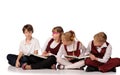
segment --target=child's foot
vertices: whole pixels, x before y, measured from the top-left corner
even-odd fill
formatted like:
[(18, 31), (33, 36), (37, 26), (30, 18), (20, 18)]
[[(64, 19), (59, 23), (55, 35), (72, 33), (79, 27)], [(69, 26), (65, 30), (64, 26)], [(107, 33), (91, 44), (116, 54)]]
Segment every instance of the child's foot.
[(26, 63), (25, 63), (22, 65), (22, 69), (25, 70), (30, 70), (31, 69), (31, 65), (29, 65)]
[(22, 69), (25, 70), (26, 70), (26, 67), (27, 63), (25, 63), (22, 65)]
[(84, 69), (78, 68), (67, 68), (67, 70), (82, 70)]
[(60, 64), (57, 66), (57, 69), (63, 70), (64, 68), (65, 70), (65, 66)]
[(51, 69), (56, 69), (56, 65), (54, 63), (51, 67)]

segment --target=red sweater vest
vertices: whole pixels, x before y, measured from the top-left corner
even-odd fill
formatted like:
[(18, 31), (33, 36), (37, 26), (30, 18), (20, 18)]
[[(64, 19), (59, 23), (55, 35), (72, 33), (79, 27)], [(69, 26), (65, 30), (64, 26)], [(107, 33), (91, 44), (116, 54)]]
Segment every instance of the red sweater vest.
[[(107, 47), (102, 48), (103, 49), (99, 52), (97, 51), (97, 47), (95, 46), (94, 45), (92, 40), (91, 49), (91, 53), (97, 57), (99, 58), (103, 58), (104, 54), (105, 54), (106, 50)], [(109, 45), (108, 41), (107, 43), (106, 41), (107, 46)]]
[(54, 48), (50, 48), (51, 43), (55, 40), (52, 38), (48, 43), (46, 50), (46, 51), (51, 53), (57, 55), (59, 49), (62, 43), (61, 42)]
[(65, 44), (64, 47), (67, 53), (67, 55), (76, 56), (78, 57), (80, 54), (79, 46), (80, 42), (77, 42), (77, 47), (76, 51), (68, 52), (67, 50), (67, 46)]

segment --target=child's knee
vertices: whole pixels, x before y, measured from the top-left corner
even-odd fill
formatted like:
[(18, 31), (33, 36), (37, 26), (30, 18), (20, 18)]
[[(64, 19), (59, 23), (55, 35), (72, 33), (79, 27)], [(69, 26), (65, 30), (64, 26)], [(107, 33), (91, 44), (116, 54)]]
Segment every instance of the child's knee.
[(90, 58), (86, 58), (88, 59), (85, 59), (85, 64), (87, 65), (91, 63), (91, 59)]
[(8, 54), (7, 56), (7, 60), (10, 60), (11, 59), (11, 55), (13, 54)]
[(52, 55), (53, 56), (50, 56), (46, 59), (49, 60), (52, 62), (56, 63), (56, 57)]
[(52, 55), (53, 56), (49, 56), (48, 59), (56, 60), (56, 57)]
[(107, 69), (106, 71), (104, 67), (100, 67), (98, 68), (100, 72), (107, 72)]
[(114, 64), (116, 64), (116, 66), (120, 66), (120, 58), (114, 58)]

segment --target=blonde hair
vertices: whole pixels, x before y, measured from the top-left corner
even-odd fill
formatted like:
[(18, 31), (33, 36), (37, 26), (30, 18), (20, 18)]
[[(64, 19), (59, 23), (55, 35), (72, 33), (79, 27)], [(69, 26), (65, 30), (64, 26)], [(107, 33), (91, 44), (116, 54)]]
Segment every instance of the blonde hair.
[(106, 42), (107, 38), (107, 36), (104, 32), (100, 32), (94, 35), (94, 40), (98, 42)]
[(74, 41), (75, 37), (75, 35), (74, 31), (71, 30), (62, 34), (62, 38), (63, 38), (67, 41)]

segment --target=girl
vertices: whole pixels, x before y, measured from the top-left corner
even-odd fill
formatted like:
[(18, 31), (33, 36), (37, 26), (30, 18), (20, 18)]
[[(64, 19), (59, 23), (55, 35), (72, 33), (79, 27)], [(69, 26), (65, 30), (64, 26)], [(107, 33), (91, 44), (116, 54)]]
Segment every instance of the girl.
[(43, 51), (42, 55), (45, 56), (49, 55), (51, 53), (55, 55), (57, 55), (57, 53), (62, 43), (61, 42), (61, 36), (63, 32), (64, 32), (62, 27), (61, 26), (57, 26), (53, 28), (52, 31), (52, 35), (53, 37), (48, 39), (45, 44), (42, 50), (43, 50)]
[[(48, 58), (49, 59), (42, 59), (34, 57), (31, 58), (35, 60), (34, 61), (38, 61), (34, 63), (29, 65), (27, 64), (23, 65), (23, 69), (41, 69), (46, 68), (50, 69), (51, 68), (55, 68), (55, 65), (53, 64), (56, 64), (56, 60), (55, 56), (50, 56), (51, 55), (56, 55), (62, 43), (61, 42), (61, 36), (63, 32), (63, 28), (61, 26), (57, 26), (53, 28), (52, 31), (52, 35), (53, 37), (47, 40), (47, 41), (44, 46), (42, 50), (44, 50), (42, 54), (42, 56), (49, 56)], [(34, 60), (30, 60), (32, 61)]]
[[(72, 65), (76, 63), (74, 62), (79, 62), (77, 61), (83, 62), (85, 60), (81, 60), (81, 61), (80, 60), (76, 60), (72, 58), (65, 58), (63, 59), (59, 58), (63, 55), (66, 56), (67, 55), (81, 57), (79, 56), (83, 56), (86, 50), (85, 46), (79, 41), (77, 40), (75, 40), (75, 35), (74, 31), (69, 31), (65, 33), (62, 35), (62, 42), (63, 44), (61, 46), (59, 51), (57, 55), (57, 62), (61, 64), (60, 66), (59, 64), (57, 68), (60, 69), (69, 69), (80, 68), (81, 66), (81, 64), (79, 68), (79, 64), (75, 65)], [(83, 64), (82, 66), (84, 66)]]

